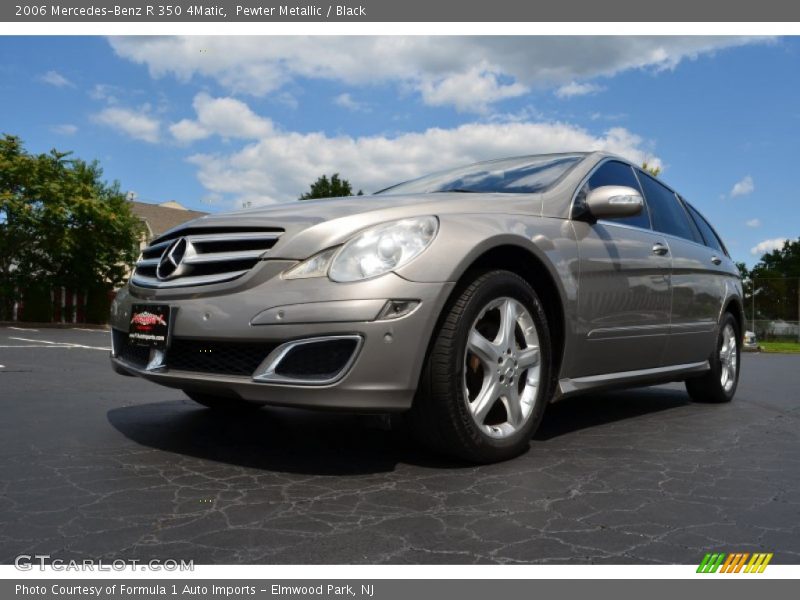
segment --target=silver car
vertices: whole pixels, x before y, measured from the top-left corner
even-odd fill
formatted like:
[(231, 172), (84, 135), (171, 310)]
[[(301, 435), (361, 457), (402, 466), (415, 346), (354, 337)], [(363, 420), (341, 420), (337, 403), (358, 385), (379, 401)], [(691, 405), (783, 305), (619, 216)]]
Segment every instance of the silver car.
[(501, 461), (525, 450), (550, 401), (597, 390), (684, 381), (693, 400), (730, 402), (737, 387), (744, 318), (739, 274), (722, 242), (705, 218), (674, 190), (622, 158), (595, 152), (541, 155), (489, 161), (424, 177), (367, 196), (299, 202), (203, 217), (159, 236), (144, 250), (130, 281), (112, 304), (113, 369), (184, 391), (191, 399), (216, 410), (240, 410), (264, 404), (373, 413), (404, 412), (414, 432), (432, 448), (475, 462)]

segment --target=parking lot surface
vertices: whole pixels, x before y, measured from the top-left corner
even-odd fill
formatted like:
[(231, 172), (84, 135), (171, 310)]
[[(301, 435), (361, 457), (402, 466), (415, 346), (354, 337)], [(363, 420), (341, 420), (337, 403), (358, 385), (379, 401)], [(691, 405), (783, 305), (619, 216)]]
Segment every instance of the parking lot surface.
[(199, 563), (698, 563), (706, 551), (774, 552), (773, 563), (800, 563), (800, 355), (744, 355), (738, 395), (730, 405), (692, 404), (679, 384), (570, 399), (550, 407), (528, 453), (504, 464), (473, 467), (432, 456), (414, 447), (401, 430), (386, 430), (379, 421), (357, 416), (267, 408), (250, 415), (222, 417), (189, 401), (178, 391), (112, 373), (108, 363), (108, 334), (102, 331), (0, 328), (0, 563), (11, 563), (16, 555), (41, 553), (62, 559), (191, 559)]

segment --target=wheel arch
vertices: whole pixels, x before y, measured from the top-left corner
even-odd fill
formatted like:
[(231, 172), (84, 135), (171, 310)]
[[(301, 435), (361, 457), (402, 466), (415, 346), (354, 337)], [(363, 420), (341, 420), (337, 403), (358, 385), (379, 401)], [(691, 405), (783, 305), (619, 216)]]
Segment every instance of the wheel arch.
[(497, 269), (503, 269), (514, 273), (523, 278), (536, 292), (543, 305), (547, 318), (553, 350), (552, 355), (553, 360), (552, 379), (557, 382), (563, 362), (566, 339), (566, 318), (565, 311), (566, 295), (558, 277), (549, 261), (532, 248), (505, 240), (490, 246), (482, 248), (461, 265), (455, 277), (457, 282), (441, 313), (446, 314), (446, 309), (460, 292), (465, 284), (473, 279), (476, 272)]
[(726, 312), (731, 313), (737, 323), (739, 330), (739, 335), (740, 337), (744, 335), (746, 323), (742, 301), (737, 297), (731, 297), (726, 302), (723, 309), (723, 314)]

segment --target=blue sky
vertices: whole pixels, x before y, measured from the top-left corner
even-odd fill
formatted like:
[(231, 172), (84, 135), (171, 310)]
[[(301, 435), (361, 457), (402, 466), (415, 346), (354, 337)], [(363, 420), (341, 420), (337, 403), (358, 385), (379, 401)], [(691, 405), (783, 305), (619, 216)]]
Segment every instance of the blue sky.
[(69, 149), (84, 159), (99, 159), (107, 176), (146, 201), (176, 200), (191, 208), (214, 211), (294, 199), (321, 173), (338, 171), (366, 192), (434, 170), (487, 158), (548, 151), (602, 148), (664, 166), (662, 178), (683, 193), (716, 225), (736, 259), (752, 263), (778, 240), (800, 236), (796, 175), (800, 132), (800, 39), (662, 38), (471, 38), (454, 36), (445, 38), (401, 37), (234, 37), (198, 38), (0, 37), (0, 107), (5, 118), (0, 131), (21, 136), (30, 150)]

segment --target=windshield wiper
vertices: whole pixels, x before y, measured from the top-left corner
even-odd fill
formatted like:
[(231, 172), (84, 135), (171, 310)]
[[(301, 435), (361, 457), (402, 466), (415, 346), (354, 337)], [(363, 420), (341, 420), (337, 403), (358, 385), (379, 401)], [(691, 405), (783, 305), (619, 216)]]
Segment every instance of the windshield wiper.
[(460, 188), (454, 188), (450, 189), (447, 189), (437, 190), (429, 193), (446, 193), (450, 192), (457, 193), (478, 193), (474, 190), (472, 190)]

